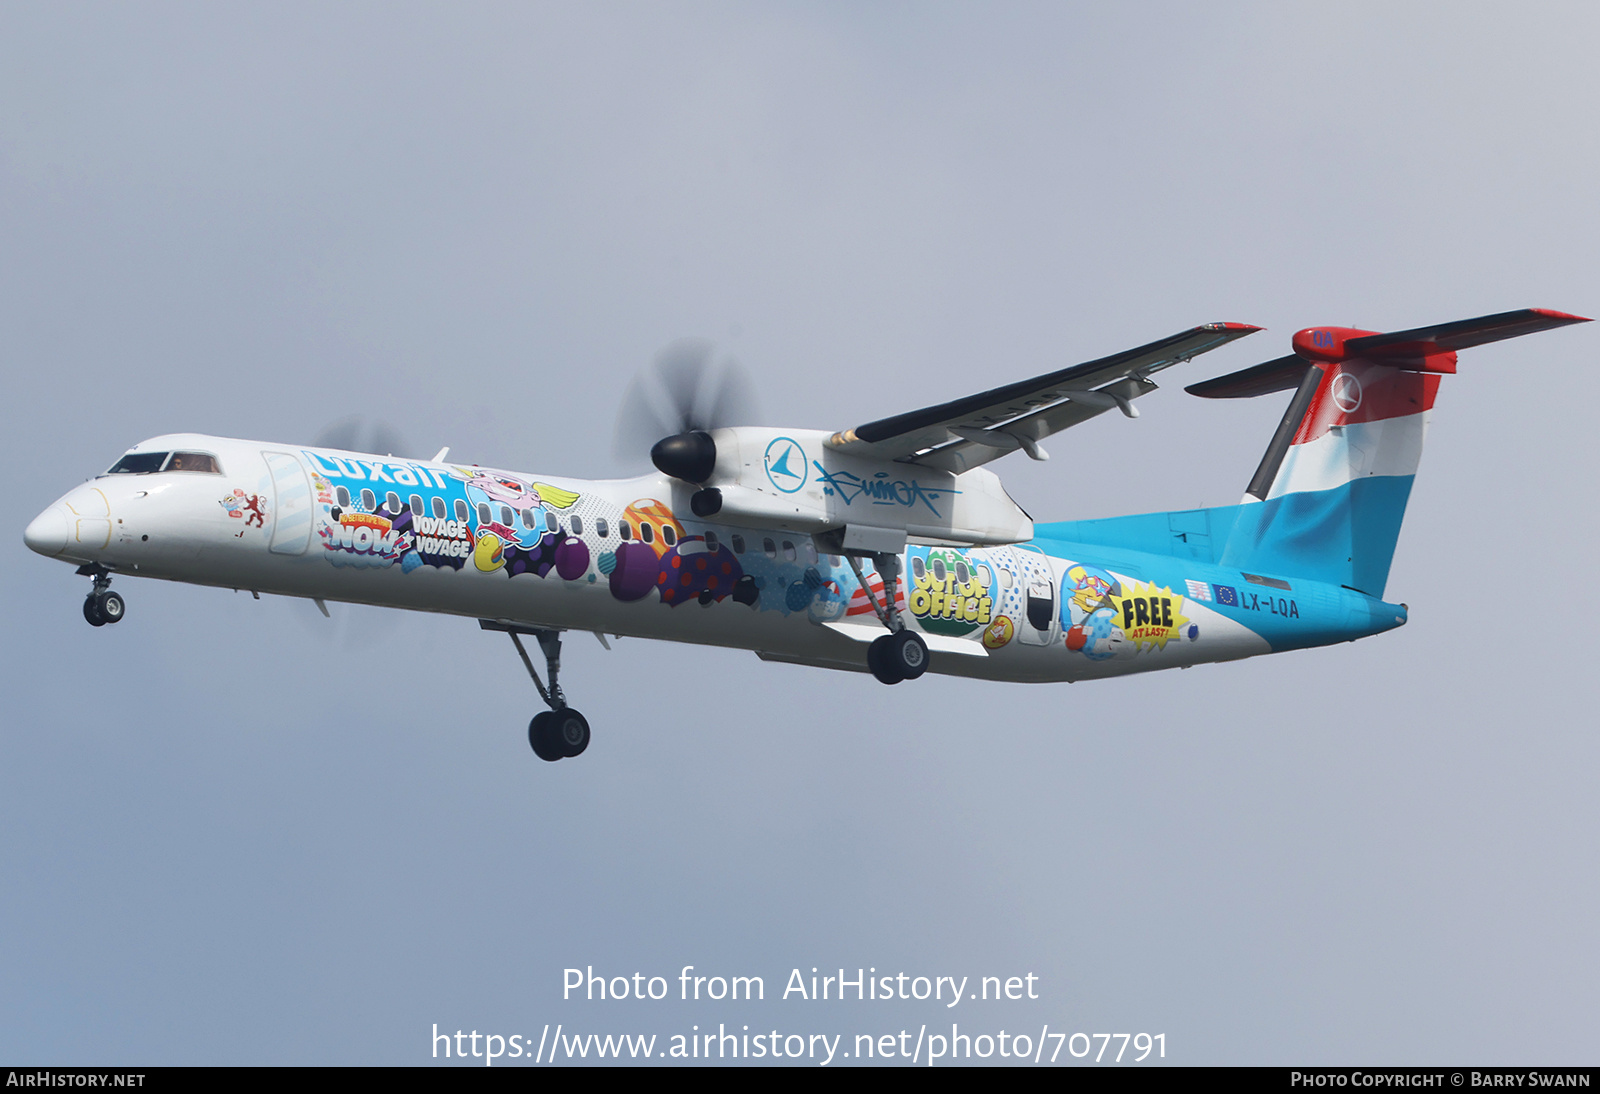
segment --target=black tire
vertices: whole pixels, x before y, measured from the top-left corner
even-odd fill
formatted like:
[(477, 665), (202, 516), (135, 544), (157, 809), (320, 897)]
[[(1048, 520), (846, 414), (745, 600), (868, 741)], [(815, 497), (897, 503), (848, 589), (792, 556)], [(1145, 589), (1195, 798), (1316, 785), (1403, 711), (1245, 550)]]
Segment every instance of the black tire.
[(118, 593), (111, 591), (107, 591), (98, 594), (94, 597), (100, 617), (108, 624), (118, 623), (125, 615), (125, 603)]
[(539, 713), (531, 720), (528, 733), (530, 745), (537, 757), (548, 762), (553, 762), (563, 758), (564, 754), (561, 750), (557, 741), (550, 731), (552, 712), (545, 711)]
[(902, 630), (891, 635), (886, 658), (894, 667), (903, 680), (916, 680), (927, 670), (930, 658), (929, 652), (925, 643), (920, 636), (910, 631)]
[(549, 735), (556, 748), (567, 758), (575, 757), (583, 753), (590, 743), (590, 728), (585, 717), (572, 708), (565, 708), (553, 713), (549, 727)]
[(885, 684), (898, 684), (903, 678), (895, 667), (892, 653), (889, 648), (894, 635), (886, 634), (874, 640), (868, 647), (867, 658), (869, 670), (878, 681)]
[(86, 598), (83, 607), (83, 615), (85, 619), (91, 626), (100, 627), (105, 625), (106, 619), (101, 615), (96, 596), (92, 594)]

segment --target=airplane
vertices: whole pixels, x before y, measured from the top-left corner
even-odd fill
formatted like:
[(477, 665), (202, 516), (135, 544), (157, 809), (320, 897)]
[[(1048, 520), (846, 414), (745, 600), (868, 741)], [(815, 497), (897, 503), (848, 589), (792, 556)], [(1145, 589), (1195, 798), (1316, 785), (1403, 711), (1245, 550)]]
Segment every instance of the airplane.
[[(837, 432), (738, 425), (716, 420), (722, 398), (704, 376), (667, 384), (666, 426), (650, 452), (656, 475), (596, 481), (447, 463), (448, 448), (431, 460), (189, 434), (159, 436), (133, 446), (105, 472), (66, 493), (25, 527), (25, 545), (93, 581), (82, 614), (95, 627), (121, 622), (127, 609), (111, 578), (135, 576), (311, 599), (326, 616), (328, 600), (465, 616), (510, 637), (546, 706), (527, 730), (534, 754), (549, 762), (582, 754), (591, 740), (587, 719), (567, 702), (559, 677), (563, 632), (632, 636), (749, 649), (764, 660), (870, 673), (886, 685), (932, 672), (1009, 682), (1080, 681), (1352, 641), (1404, 625), (1409, 608), (1382, 597), (1440, 379), (1456, 372), (1458, 350), (1589, 320), (1545, 309), (1526, 309), (1396, 332), (1314, 326), (1293, 335), (1290, 355), (1186, 387), (1208, 399), (1293, 394), (1239, 505), (1036, 524), (985, 465), (1014, 451), (1045, 461), (1044, 439), (1113, 409), (1137, 418), (1135, 400), (1157, 388), (1150, 376), (1262, 329), (1242, 323), (1209, 323), (1112, 356)], [(548, 684), (520, 641), (537, 640)]]

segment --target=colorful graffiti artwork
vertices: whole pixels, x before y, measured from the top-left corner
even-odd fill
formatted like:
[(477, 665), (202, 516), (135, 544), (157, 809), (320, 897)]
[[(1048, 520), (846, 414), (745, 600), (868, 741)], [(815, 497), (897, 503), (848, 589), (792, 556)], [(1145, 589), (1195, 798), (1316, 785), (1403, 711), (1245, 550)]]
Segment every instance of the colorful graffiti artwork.
[(1192, 641), (1198, 638), (1198, 626), (1183, 615), (1184, 597), (1171, 589), (1140, 581), (1123, 581), (1104, 570), (1085, 564), (1074, 564), (1065, 571), (1069, 594), (1065, 608), (1071, 618), (1064, 635), (1066, 648), (1091, 660), (1101, 661), (1166, 647), (1171, 640), (1182, 637)]
[(396, 531), (390, 518), (352, 508), (346, 510), (336, 506), (329, 511), (331, 519), (324, 522), (319, 529), (324, 548), (335, 565), (352, 565), (360, 567), (382, 567), (394, 564), (410, 546), (409, 539), (403, 532)]
[(1182, 613), (1184, 597), (1167, 588), (1150, 583), (1135, 582), (1130, 585), (1127, 595), (1113, 597), (1117, 625), (1127, 640), (1138, 648), (1146, 650), (1164, 648), (1168, 642), (1186, 634), (1192, 640), (1198, 636), (1198, 631)]
[(702, 536), (679, 538), (675, 546), (667, 551), (660, 560), (656, 582), (663, 603), (674, 606), (692, 601), (707, 606), (734, 594), (740, 583), (747, 580), (736, 556), (726, 546), (709, 547)]
[(991, 622), (993, 605), (990, 589), (994, 581), (992, 571), (984, 564), (971, 557), (970, 552), (954, 549), (913, 547), (908, 552), (912, 588), (908, 600), (909, 611), (928, 633), (955, 636), (967, 635)]

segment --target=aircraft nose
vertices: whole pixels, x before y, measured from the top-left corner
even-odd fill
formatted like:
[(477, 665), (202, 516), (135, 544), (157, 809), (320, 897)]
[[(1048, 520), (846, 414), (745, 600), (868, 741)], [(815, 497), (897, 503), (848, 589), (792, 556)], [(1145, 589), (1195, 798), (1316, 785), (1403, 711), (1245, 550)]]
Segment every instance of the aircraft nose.
[(67, 546), (69, 526), (66, 515), (58, 505), (52, 505), (37, 516), (25, 529), (24, 540), (27, 547), (43, 556), (54, 557), (60, 554)]

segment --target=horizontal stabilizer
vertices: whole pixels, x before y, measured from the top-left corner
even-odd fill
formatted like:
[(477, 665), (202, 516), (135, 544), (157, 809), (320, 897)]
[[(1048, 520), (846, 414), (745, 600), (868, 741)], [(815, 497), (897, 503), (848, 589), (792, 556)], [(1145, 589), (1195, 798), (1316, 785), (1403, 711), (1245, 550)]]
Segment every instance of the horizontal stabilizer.
[(1219, 377), (1187, 386), (1184, 390), (1193, 395), (1213, 399), (1254, 397), (1299, 387), (1311, 363), (1295, 353), (1284, 357)]
[(1397, 332), (1376, 334), (1348, 340), (1343, 344), (1346, 356), (1384, 357), (1397, 351), (1409, 354), (1421, 347), (1433, 347), (1430, 352), (1454, 351), (1590, 320), (1583, 317), (1546, 309), (1523, 309)]

